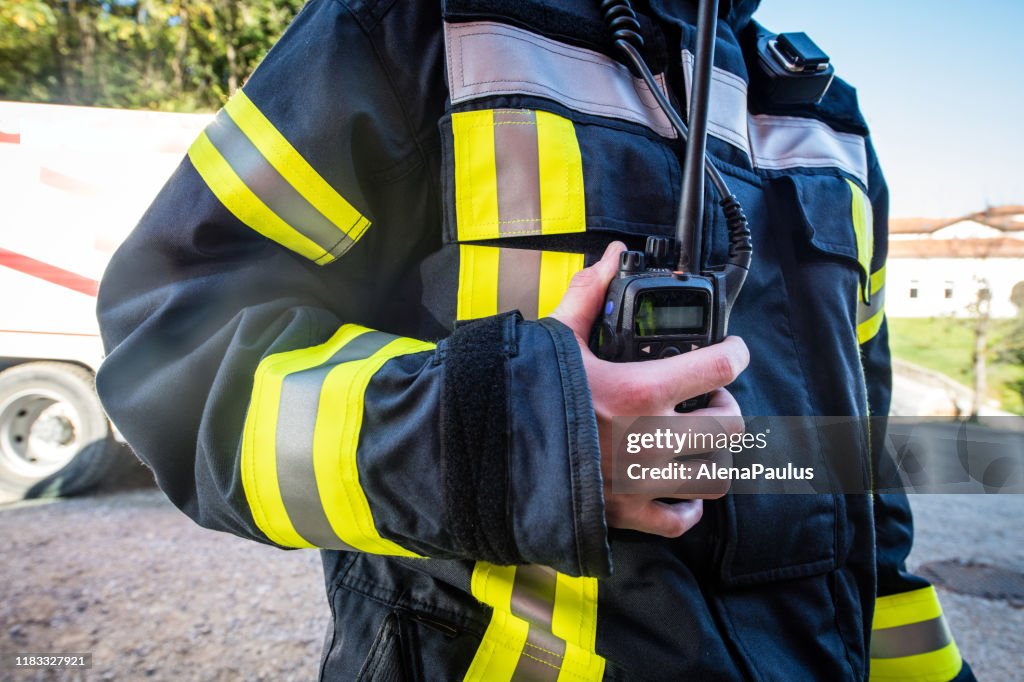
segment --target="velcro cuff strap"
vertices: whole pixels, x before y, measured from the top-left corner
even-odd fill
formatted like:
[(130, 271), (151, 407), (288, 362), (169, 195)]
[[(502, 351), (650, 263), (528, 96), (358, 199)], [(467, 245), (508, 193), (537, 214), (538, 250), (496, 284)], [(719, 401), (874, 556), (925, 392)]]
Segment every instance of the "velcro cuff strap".
[(517, 312), (486, 318), (460, 326), (448, 339), (444, 347), (443, 436), (442, 476), (444, 483), (445, 517), (448, 528), (463, 551), (477, 558), (497, 564), (513, 564), (521, 561), (513, 537), (509, 507), (509, 432), (508, 359), (516, 353), (516, 326), (521, 318)]

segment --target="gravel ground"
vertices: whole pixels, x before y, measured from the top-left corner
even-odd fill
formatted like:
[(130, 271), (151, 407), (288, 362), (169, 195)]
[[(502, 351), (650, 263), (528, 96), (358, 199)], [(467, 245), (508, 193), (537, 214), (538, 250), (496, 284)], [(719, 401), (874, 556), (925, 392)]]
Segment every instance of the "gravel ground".
[[(0, 537), (4, 538), (0, 591), (0, 652), (92, 652), (94, 663), (87, 679), (262, 680), (315, 680), (324, 633), (330, 618), (316, 551), (287, 552), (200, 528), (168, 503), (161, 493), (151, 489), (47, 503), (33, 503), (0, 511)], [(71, 679), (72, 675), (19, 671), (14, 680)]]
[[(174, 509), (157, 490), (145, 489), (55, 502), (28, 503), (0, 509), (0, 533), (5, 545), (0, 567), (0, 652), (92, 652), (93, 666), (86, 679), (265, 680), (315, 679), (323, 634), (330, 619), (315, 551), (283, 552), (230, 536), (202, 530)], [(921, 496), (912, 500), (917, 512), (918, 542), (910, 565), (953, 558), (976, 559), (1024, 572), (1023, 496)], [(961, 648), (981, 680), (1024, 680), (1024, 610), (1002, 602), (943, 592), (943, 603)], [(0, 671), (0, 680), (82, 679), (69, 673)]]
[[(1024, 573), (1024, 494), (1004, 495), (913, 495), (910, 500), (915, 513), (916, 542), (907, 566), (913, 570), (925, 563), (951, 559), (976, 561)], [(1024, 681), (1024, 608), (1002, 601), (977, 598), (940, 589), (943, 608), (961, 651), (980, 681)]]

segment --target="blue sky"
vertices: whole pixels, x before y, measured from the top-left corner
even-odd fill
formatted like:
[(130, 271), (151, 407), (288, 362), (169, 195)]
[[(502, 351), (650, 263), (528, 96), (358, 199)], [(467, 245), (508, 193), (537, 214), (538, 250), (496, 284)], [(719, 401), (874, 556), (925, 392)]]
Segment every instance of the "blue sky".
[(996, 204), (1024, 203), (1024, 0), (858, 0), (852, 1), (764, 0), (755, 17), (771, 31), (806, 31), (832, 58), (837, 74), (858, 88), (859, 98), (890, 186), (892, 216), (955, 216)]

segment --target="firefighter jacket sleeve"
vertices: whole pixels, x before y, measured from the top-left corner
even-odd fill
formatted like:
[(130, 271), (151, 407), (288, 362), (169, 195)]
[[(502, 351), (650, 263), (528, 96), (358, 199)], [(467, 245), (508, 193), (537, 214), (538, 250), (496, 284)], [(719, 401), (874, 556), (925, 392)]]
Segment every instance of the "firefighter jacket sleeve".
[[(569, 329), (550, 319), (526, 322), (515, 312), (475, 321), (434, 342), (405, 333), (400, 309), (420, 302), (404, 283), (412, 266), (441, 244), (435, 121), (421, 112), (444, 104), (445, 86), (417, 63), (438, 64), (441, 37), (416, 29), (417, 21), (441, 22), (438, 7), (428, 19), (410, 12), (407, 37), (378, 30), (371, 12), (356, 14), (337, 0), (310, 1), (254, 74), (205, 130), (108, 268), (99, 296), (99, 316), (108, 356), (97, 377), (98, 391), (110, 415), (173, 502), (201, 525), (288, 548), (321, 547), (390, 555), (543, 564), (572, 575), (605, 575), (609, 571), (596, 424), (576, 341)], [(417, 58), (396, 65), (396, 50)]]
[[(908, 572), (905, 563), (913, 542), (912, 516), (907, 495), (901, 492), (874, 494), (877, 574), (877, 596), (872, 624), (870, 679), (874, 682), (917, 680), (940, 681), (974, 679), (969, 667), (963, 660), (943, 615), (936, 591), (927, 581)], [(870, 413), (874, 418), (889, 415), (892, 384), (891, 361), (885, 312), (885, 276), (888, 234), (888, 190), (873, 149), (869, 146), (869, 203), (863, 208), (862, 219), (871, 226), (874, 244), (869, 280), (858, 310), (858, 337), (861, 347)], [(884, 420), (874, 419), (872, 425), (873, 472), (876, 487), (892, 487), (891, 478), (895, 473), (891, 462), (883, 456), (885, 435)]]

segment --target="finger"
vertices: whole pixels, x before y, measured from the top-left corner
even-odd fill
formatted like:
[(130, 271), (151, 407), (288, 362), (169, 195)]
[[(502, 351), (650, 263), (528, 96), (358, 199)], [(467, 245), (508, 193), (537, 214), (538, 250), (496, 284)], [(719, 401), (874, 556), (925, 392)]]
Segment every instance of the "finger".
[(649, 386), (651, 394), (666, 404), (674, 405), (685, 400), (707, 393), (732, 383), (749, 364), (749, 352), (744, 342), (738, 337), (730, 336), (719, 343), (665, 359), (628, 364), (629, 370), (636, 378)]
[(637, 525), (636, 529), (644, 532), (669, 538), (679, 537), (692, 528), (700, 521), (703, 513), (703, 500), (686, 500), (673, 504), (668, 504), (652, 500), (637, 510), (635, 521)]
[(725, 433), (738, 434), (745, 432), (745, 426), (740, 408), (734, 397), (725, 388), (715, 390), (711, 393), (708, 406), (690, 413), (694, 416), (711, 417), (718, 423)]
[(735, 414), (739, 413), (739, 407), (737, 402), (728, 390), (721, 388), (715, 390), (710, 393), (708, 406), (700, 412), (718, 411), (725, 413)]
[(570, 327), (579, 338), (587, 339), (604, 302), (608, 286), (618, 271), (619, 254), (627, 248), (623, 243), (617, 241), (609, 244), (600, 261), (576, 273), (573, 277), (566, 292), (551, 316)]

